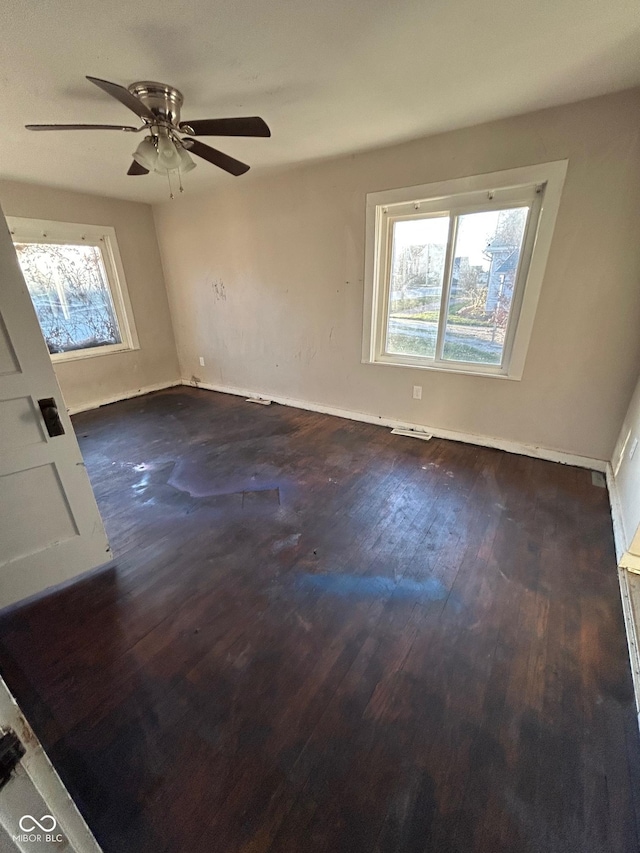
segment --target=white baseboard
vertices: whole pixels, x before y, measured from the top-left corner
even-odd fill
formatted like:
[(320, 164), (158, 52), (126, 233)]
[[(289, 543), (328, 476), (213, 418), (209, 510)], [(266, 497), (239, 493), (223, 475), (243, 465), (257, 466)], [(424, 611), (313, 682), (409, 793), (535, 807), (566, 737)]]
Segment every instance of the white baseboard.
[(190, 386), (245, 397), (262, 397), (283, 405), (377, 425), (423, 432), (428, 432), (436, 437), (503, 450), (508, 452), (589, 469), (605, 473), (608, 463), (604, 460), (594, 459), (538, 446), (523, 444), (489, 436), (465, 433), (434, 427), (430, 425), (400, 421), (396, 419), (373, 415), (286, 397), (275, 396), (248, 389), (183, 379), (183, 384)]
[(612, 520), (617, 563), (619, 564), (626, 551), (628, 542), (625, 529), (621, 503), (616, 480), (611, 463), (607, 463), (605, 474), (609, 497)]
[(73, 406), (67, 407), (67, 411), (71, 415), (98, 408), (102, 406), (143, 395), (159, 390), (184, 384), (188, 384), (179, 379), (168, 382), (163, 382), (138, 388), (133, 390), (97, 400), (85, 403), (78, 406)]

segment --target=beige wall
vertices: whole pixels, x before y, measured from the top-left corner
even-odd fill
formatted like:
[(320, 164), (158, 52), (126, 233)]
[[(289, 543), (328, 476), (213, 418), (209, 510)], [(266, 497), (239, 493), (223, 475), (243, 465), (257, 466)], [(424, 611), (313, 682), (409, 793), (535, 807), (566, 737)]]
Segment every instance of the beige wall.
[(105, 198), (16, 182), (0, 181), (0, 199), (5, 215), (109, 226), (114, 226), (121, 255), (140, 344), (139, 350), (56, 363), (54, 367), (67, 406), (74, 411), (103, 401), (129, 396), (146, 387), (177, 380), (179, 376), (173, 333), (151, 208), (147, 205)]
[[(560, 107), (255, 179), (228, 179), (226, 188), (214, 194), (187, 197), (154, 208), (183, 377), (194, 375), (207, 382), (451, 430), (548, 448), (599, 459), (610, 459), (637, 375), (640, 352), (640, 127), (640, 89)], [(567, 158), (569, 168), (522, 382), (361, 363), (365, 193), (372, 191), (419, 184)], [(423, 385), (422, 401), (412, 400), (412, 385)]]
[[(615, 481), (622, 519), (623, 548), (640, 557), (640, 380), (639, 380), (622, 426), (614, 454), (614, 465)], [(637, 439), (639, 443), (632, 458), (631, 454), (633, 443)]]

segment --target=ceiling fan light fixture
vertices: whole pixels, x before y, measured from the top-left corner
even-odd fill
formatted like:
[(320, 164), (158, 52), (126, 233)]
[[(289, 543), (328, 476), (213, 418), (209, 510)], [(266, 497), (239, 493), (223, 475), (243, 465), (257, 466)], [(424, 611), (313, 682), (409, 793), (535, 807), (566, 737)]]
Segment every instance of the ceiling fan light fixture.
[(181, 165), (181, 160), (178, 148), (174, 140), (167, 135), (159, 135), (157, 144), (158, 152), (155, 170), (164, 173), (179, 170)]
[(196, 166), (196, 164), (184, 148), (180, 147), (178, 151), (180, 159), (180, 169), (181, 173), (185, 173), (193, 170)]
[(149, 171), (155, 170), (158, 159), (158, 152), (151, 136), (147, 136), (141, 142), (133, 155), (134, 161)]

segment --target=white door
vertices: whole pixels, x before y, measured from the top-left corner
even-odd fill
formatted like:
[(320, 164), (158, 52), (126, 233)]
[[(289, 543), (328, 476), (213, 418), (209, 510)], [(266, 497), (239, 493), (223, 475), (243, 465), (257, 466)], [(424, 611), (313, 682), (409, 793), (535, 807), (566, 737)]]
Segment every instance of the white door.
[(110, 559), (109, 545), (73, 429), (65, 408), (46, 345), (21, 272), (4, 216), (0, 209), (0, 608), (106, 562)]
[[(4, 757), (13, 754), (18, 762), (0, 789), (0, 853), (16, 853), (20, 852), (41, 853), (56, 851), (60, 853), (102, 853), (98, 845), (3, 681), (0, 678), (0, 751)], [(0, 784), (4, 777), (0, 773)]]

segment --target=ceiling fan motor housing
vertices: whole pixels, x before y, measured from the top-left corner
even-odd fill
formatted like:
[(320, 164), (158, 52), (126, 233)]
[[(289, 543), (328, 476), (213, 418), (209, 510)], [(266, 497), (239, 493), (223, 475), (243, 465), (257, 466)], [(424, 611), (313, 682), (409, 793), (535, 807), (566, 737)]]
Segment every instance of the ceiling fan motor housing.
[[(127, 90), (136, 97), (156, 115), (159, 122), (175, 127), (180, 123), (180, 111), (184, 100), (181, 92), (172, 86), (152, 81), (142, 81), (131, 84)], [(147, 119), (143, 118), (145, 122), (151, 124)]]

